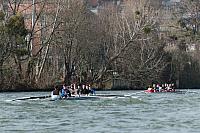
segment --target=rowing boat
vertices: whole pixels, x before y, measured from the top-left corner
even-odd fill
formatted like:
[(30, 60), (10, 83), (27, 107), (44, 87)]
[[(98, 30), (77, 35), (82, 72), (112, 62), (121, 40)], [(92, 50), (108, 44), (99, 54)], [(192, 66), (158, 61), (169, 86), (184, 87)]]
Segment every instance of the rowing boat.
[(73, 95), (70, 97), (62, 98), (58, 95), (52, 95), (51, 93), (51, 99), (52, 101), (59, 100), (90, 100), (105, 99), (120, 98), (131, 97), (131, 95), (126, 95), (112, 94), (102, 94), (88, 95)]
[(146, 90), (143, 92), (148, 93), (173, 93), (180, 94), (184, 94), (188, 91), (180, 91), (182, 90), (176, 91), (178, 90), (170, 91), (162, 91), (158, 92), (160, 91), (154, 91)]
[(126, 95), (110, 94), (103, 94), (87, 95), (72, 95), (71, 97), (61, 98), (61, 96), (57, 95), (53, 95), (53, 93), (50, 94), (52, 95), (38, 96), (34, 96), (22, 97), (10, 100), (7, 101), (20, 101), (29, 100), (44, 99), (50, 99), (50, 101), (61, 100), (93, 100), (102, 99), (106, 99), (121, 98), (132, 97), (132, 95)]

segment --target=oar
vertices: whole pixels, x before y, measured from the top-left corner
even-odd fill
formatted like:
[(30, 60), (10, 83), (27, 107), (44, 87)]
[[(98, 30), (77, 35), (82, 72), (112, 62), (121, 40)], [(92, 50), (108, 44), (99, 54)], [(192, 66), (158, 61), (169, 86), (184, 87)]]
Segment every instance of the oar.
[(12, 101), (25, 100), (38, 99), (43, 99), (51, 97), (51, 95), (47, 95), (45, 96), (37, 96), (25, 97), (17, 98), (10, 101)]

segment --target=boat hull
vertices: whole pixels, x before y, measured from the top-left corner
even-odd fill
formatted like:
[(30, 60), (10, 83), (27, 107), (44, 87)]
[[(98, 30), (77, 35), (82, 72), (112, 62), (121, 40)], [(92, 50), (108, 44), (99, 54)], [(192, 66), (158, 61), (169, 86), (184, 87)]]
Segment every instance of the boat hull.
[(95, 100), (101, 98), (97, 96), (74, 96), (70, 97), (63, 98), (60, 100)]
[(184, 94), (188, 91), (176, 91), (178, 90), (172, 91), (167, 91), (157, 92), (153, 92), (146, 90), (143, 92), (148, 93), (175, 93), (180, 94)]
[(85, 95), (79, 95), (81, 96), (77, 95), (69, 97), (66, 97), (62, 98), (58, 97), (52, 98), (51, 96), (51, 100), (54, 100), (52, 101), (57, 100), (90, 100), (105, 99), (120, 98), (130, 97), (131, 96), (121, 95), (107, 94), (99, 94), (95, 95), (87, 95), (89, 96)]
[(55, 101), (53, 100), (59, 100), (61, 98), (60, 95), (53, 95), (53, 90), (51, 93), (51, 100)]

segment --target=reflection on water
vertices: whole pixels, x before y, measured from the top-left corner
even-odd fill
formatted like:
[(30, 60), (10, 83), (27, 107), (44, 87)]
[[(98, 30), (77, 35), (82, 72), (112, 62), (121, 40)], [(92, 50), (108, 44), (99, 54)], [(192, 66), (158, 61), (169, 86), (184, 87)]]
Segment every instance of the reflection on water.
[(10, 101), (8, 100), (26, 96), (35, 96), (48, 95), (46, 92), (40, 93), (31, 92), (27, 93), (0, 93), (0, 103), (1, 107), (0, 112), (0, 131), (4, 133), (15, 132), (19, 133), (28, 132), (41, 133), (68, 132), (103, 133), (107, 132), (116, 133), (152, 133), (156, 132), (163, 133), (178, 133), (176, 132), (185, 133), (200, 132), (200, 112), (199, 114), (200, 106), (200, 91), (193, 93), (178, 94), (174, 93), (147, 94), (143, 93), (137, 93), (134, 91), (121, 91), (111, 92), (99, 92), (97, 93), (133, 94), (133, 98), (116, 98), (110, 99), (70, 101), (49, 101), (49, 99), (43, 99), (19, 101)]

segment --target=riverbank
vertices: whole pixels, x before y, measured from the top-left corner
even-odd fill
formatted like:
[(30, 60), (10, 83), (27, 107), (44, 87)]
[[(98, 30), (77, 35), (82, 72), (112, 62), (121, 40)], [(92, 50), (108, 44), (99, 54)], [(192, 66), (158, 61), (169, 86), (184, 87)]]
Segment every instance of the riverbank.
[[(7, 92), (51, 92), (53, 89), (53, 87), (50, 87), (46, 88), (25, 88), (9, 89), (1, 89), (0, 87), (0, 93)], [(147, 90), (143, 88), (136, 88), (132, 89), (124, 88), (116, 89), (116, 88), (114, 89), (110, 88), (112, 89), (106, 88), (97, 88), (94, 90), (99, 91), (130, 91), (134, 90), (132, 91)], [(197, 89), (197, 90), (200, 88), (179, 88), (179, 89), (184, 90), (193, 89)]]
[[(54, 90), (54, 86), (53, 85), (44, 87), (39, 87), (36, 85), (19, 84), (11, 87), (8, 87), (4, 86), (4, 88), (0, 86), (0, 93), (3, 92), (52, 92), (50, 91)], [(144, 87), (142, 88), (137, 88), (131, 87), (121, 86), (117, 86), (119, 87), (109, 88), (92, 88), (95, 89), (97, 91), (124, 91), (139, 90), (144, 90), (148, 89)], [(177, 88), (180, 89), (200, 89), (200, 87), (196, 87), (194, 88)], [(59, 84), (59, 88), (62, 88), (62, 84)]]
[(43, 87), (40, 88), (36, 86), (32, 85), (33, 86), (27, 85), (23, 85), (19, 84), (21, 85), (12, 86), (8, 86), (0, 87), (0, 92), (46, 92), (44, 91), (48, 92), (46, 91), (52, 91), (53, 90), (53, 86), (45, 87), (41, 88)]
[(44, 88), (46, 89), (42, 88), (44, 89), (38, 88), (30, 88), (32, 89), (28, 88), (23, 88), (19, 89), (20, 88), (16, 89), (0, 89), (0, 93), (3, 92), (46, 92), (51, 91), (54, 89), (52, 88)]
[[(24, 87), (11, 88), (7, 88), (1, 89), (0, 87), (0, 92), (48, 92), (53, 90), (55, 88), (52, 86), (44, 88), (32, 87), (26, 87), (22, 86)], [(118, 87), (116, 88), (93, 88), (97, 91), (123, 91), (138, 90), (145, 90), (145, 88), (132, 88), (122, 87)]]

